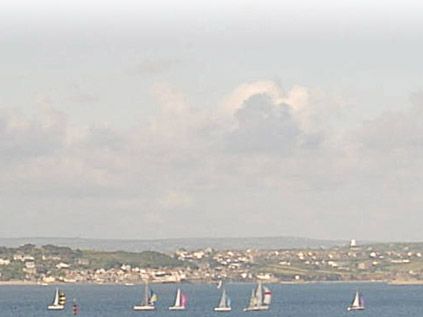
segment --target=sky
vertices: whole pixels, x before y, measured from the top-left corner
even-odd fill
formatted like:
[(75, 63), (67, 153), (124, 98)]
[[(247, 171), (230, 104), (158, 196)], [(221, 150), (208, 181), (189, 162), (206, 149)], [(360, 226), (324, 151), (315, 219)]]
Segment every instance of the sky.
[(77, 1), (21, 0), (0, 4), (0, 237), (69, 237), (135, 239), (198, 237), (295, 236), (324, 239), (347, 239), (390, 241), (422, 241), (423, 203), (423, 36), (422, 4), (415, 1), (260, 1), (256, 0), (208, 1), (168, 0), (146, 1)]

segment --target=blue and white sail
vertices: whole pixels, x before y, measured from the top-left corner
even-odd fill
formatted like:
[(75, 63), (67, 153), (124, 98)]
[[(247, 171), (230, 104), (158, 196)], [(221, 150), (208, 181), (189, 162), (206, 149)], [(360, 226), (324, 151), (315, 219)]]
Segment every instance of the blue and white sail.
[(223, 289), (220, 301), (218, 306), (214, 308), (214, 311), (222, 312), (226, 312), (231, 311), (231, 301), (229, 297), (227, 296), (226, 291), (227, 290)]
[(144, 295), (143, 300), (141, 305), (137, 305), (133, 306), (133, 309), (139, 311), (150, 311), (155, 310), (155, 303), (157, 302), (158, 298), (157, 294), (155, 294), (150, 288), (149, 290), (148, 281), (145, 285)]

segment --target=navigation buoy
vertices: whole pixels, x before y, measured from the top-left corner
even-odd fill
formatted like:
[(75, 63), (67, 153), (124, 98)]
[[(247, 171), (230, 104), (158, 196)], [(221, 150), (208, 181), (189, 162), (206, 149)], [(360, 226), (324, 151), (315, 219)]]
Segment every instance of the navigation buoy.
[(77, 304), (76, 303), (73, 305), (72, 314), (74, 315), (78, 315), (79, 308)]

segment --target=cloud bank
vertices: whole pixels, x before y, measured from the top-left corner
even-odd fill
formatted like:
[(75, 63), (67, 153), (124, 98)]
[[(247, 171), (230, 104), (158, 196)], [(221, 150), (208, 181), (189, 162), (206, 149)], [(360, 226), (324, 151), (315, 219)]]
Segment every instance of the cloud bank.
[(2, 227), (2, 236), (76, 236), (114, 238), (146, 238), (212, 236), (247, 236), (292, 235), (325, 238), (395, 240), (423, 238), (416, 225), (423, 217), (420, 213), (423, 197), (420, 192), (422, 186), (423, 104), (417, 95), (403, 112), (381, 114), (354, 127), (338, 122), (345, 112), (344, 106), (330, 98), (330, 92), (298, 86), (286, 91), (272, 81), (243, 83), (221, 98), (220, 103), (208, 108), (189, 104), (187, 94), (162, 82), (154, 85), (152, 91), (158, 106), (158, 114), (150, 118), (146, 124), (119, 129), (111, 125), (85, 126), (70, 121), (66, 114), (56, 110), (54, 103), (44, 96), (38, 96), (34, 101), (35, 116), (10, 109), (0, 112), (0, 213), (9, 225)]

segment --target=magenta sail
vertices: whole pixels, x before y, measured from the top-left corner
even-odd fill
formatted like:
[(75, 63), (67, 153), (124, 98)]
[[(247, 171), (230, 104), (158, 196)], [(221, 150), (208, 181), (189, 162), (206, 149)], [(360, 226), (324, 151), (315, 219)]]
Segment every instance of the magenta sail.
[(186, 295), (183, 293), (181, 295), (181, 306), (186, 307), (188, 303), (188, 299)]
[(365, 303), (365, 300), (363, 296), (360, 296), (359, 298), (359, 302), (360, 306), (364, 307)]

